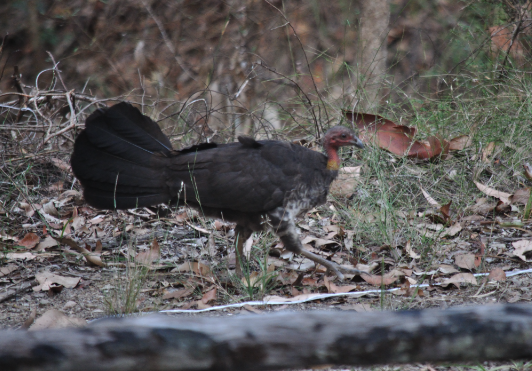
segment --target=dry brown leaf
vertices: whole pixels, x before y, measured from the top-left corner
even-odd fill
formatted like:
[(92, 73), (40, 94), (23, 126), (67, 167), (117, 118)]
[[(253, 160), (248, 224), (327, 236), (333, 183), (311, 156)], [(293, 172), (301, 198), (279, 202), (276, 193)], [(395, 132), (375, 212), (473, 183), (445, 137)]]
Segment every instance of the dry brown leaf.
[(324, 276), (324, 283), (329, 293), (344, 293), (349, 292), (356, 289), (358, 287), (355, 285), (351, 285), (339, 286), (335, 285), (333, 281), (331, 280), (326, 276)]
[(257, 314), (263, 314), (264, 312), (248, 304), (245, 304), (242, 308), (250, 312)]
[(158, 243), (156, 239), (154, 239), (150, 248), (148, 251), (141, 252), (136, 255), (135, 260), (138, 263), (148, 266), (152, 265), (153, 262), (159, 259), (160, 255), (160, 248)]
[(172, 272), (193, 273), (197, 275), (204, 276), (212, 276), (212, 272), (208, 266), (202, 263), (196, 262), (185, 262), (178, 267), (173, 269)]
[(34, 215), (35, 211), (41, 209), (41, 205), (35, 204), (31, 205), (21, 201), (20, 206), (25, 212), (25, 214), (27, 217), (31, 217)]
[(471, 213), (485, 215), (493, 211), (493, 209), (497, 206), (497, 202), (491, 202), (486, 198), (480, 198), (476, 200), (476, 204), (468, 208), (468, 209)]
[(481, 158), (483, 162), (488, 163), (490, 162), (489, 158), (493, 153), (496, 148), (496, 146), (495, 142), (489, 142), (487, 146), (482, 149), (482, 153)]
[(55, 329), (73, 327), (83, 327), (87, 325), (87, 321), (81, 318), (69, 317), (59, 311), (55, 309), (51, 309), (46, 312), (39, 318), (35, 322), (29, 329), (29, 331), (33, 331), (47, 329)]
[(443, 280), (442, 285), (445, 286), (450, 284), (454, 284), (458, 287), (459, 287), (461, 283), (469, 283), (474, 285), (478, 285), (476, 279), (473, 274), (469, 273), (461, 273), (454, 275), (451, 277)]
[(46, 248), (48, 248), (59, 245), (58, 244), (58, 242), (51, 236), (47, 236), (45, 239), (38, 244), (35, 250), (40, 252), (45, 251)]
[(417, 259), (421, 258), (421, 256), (415, 252), (412, 248), (411, 243), (409, 240), (406, 245), (405, 250), (412, 259)]
[(526, 163), (523, 165), (524, 169), (524, 174), (527, 179), (532, 180), (532, 166), (528, 163)]
[(508, 193), (502, 192), (486, 186), (478, 182), (474, 181), (475, 184), (480, 191), (489, 196), (494, 197), (500, 199), (503, 203), (508, 204), (510, 203), (510, 198), (512, 195)]
[(441, 264), (440, 266), (439, 264), (438, 270), (444, 274), (456, 273), (459, 272), (456, 268), (451, 265)]
[(216, 299), (217, 291), (217, 290), (218, 289), (214, 288), (204, 294), (201, 300), (202, 303), (207, 304), (211, 301), (213, 301)]
[(35, 279), (39, 282), (38, 286), (33, 287), (33, 291), (37, 292), (38, 291), (48, 291), (53, 283), (54, 284), (62, 285), (66, 288), (73, 288), (77, 286), (80, 281), (81, 277), (66, 277), (55, 274), (48, 271), (44, 271), (36, 274)]
[(532, 240), (518, 240), (520, 241), (516, 241), (512, 242), (512, 246), (515, 248), (513, 252), (513, 255), (518, 257), (524, 261), (528, 261), (527, 260), (525, 256), (525, 253), (532, 251)]
[(286, 298), (274, 295), (266, 296), (262, 299), (265, 303), (272, 302), (283, 302), (288, 303), (300, 301), (319, 296), (319, 294), (315, 294), (311, 293), (313, 294), (303, 294), (295, 296), (291, 298)]
[(399, 156), (407, 156), (412, 158), (425, 159), (431, 159), (448, 152), (450, 143), (435, 136), (428, 137), (426, 141), (419, 141), (414, 139), (416, 132), (415, 128), (396, 124), (393, 122), (377, 115), (347, 111), (343, 111), (344, 116), (358, 127), (360, 139), (366, 143), (374, 143), (381, 148), (385, 149)]
[(321, 248), (319, 247), (324, 246), (330, 244), (338, 244), (338, 242), (333, 240), (324, 239), (320, 238), (317, 238), (315, 241), (315, 247), (317, 248)]
[(50, 158), (49, 160), (53, 165), (66, 172), (71, 172), (70, 165), (64, 161), (57, 158)]
[(52, 216), (57, 217), (59, 216), (59, 213), (54, 204), (54, 202), (53, 200), (43, 204), (42, 208), (43, 212), (47, 214)]
[(28, 248), (26, 249), (31, 249), (35, 247), (39, 242), (40, 238), (34, 233), (29, 233), (25, 234), (24, 238), (17, 243), (18, 246), (22, 246)]
[(27, 261), (32, 260), (36, 258), (36, 255), (33, 254), (29, 252), (25, 252), (27, 253), (7, 253), (6, 256), (8, 259), (13, 260), (25, 260)]
[(30, 315), (24, 322), (21, 327), (21, 329), (28, 329), (34, 323), (36, 316), (37, 310), (35, 307), (30, 314)]
[(510, 198), (511, 203), (514, 204), (519, 204), (526, 205), (529, 199), (531, 191), (531, 188), (524, 188), (516, 191)]
[(0, 267), (0, 277), (6, 276), (19, 268), (19, 266), (15, 264), (10, 263), (8, 264)]
[(490, 272), (488, 276), (488, 279), (495, 281), (505, 281), (506, 279), (506, 275), (504, 271), (500, 268), (493, 268)]
[(362, 277), (367, 283), (378, 286), (383, 285), (387, 285), (391, 284), (401, 277), (404, 276), (404, 273), (397, 270), (393, 270), (383, 275), (367, 275), (365, 274), (361, 275), (361, 279)]
[(451, 139), (449, 143), (449, 150), (452, 151), (457, 151), (462, 150), (468, 147), (472, 144), (472, 140), (470, 136), (466, 135), (461, 135), (461, 136)]
[(97, 252), (92, 252), (81, 246), (75, 241), (69, 237), (64, 237), (62, 238), (54, 238), (59, 242), (67, 245), (82, 254), (88, 262), (97, 266), (104, 267), (107, 265), (101, 260), (100, 254), (96, 253)]
[(455, 264), (461, 268), (466, 269), (472, 270), (478, 267), (479, 263), (475, 256), (475, 254), (460, 254), (454, 256), (455, 262)]
[(167, 292), (163, 295), (163, 299), (167, 300), (170, 299), (177, 299), (182, 298), (188, 296), (194, 292), (195, 288), (196, 287), (188, 287), (190, 288), (185, 288)]
[(72, 227), (77, 231), (78, 231), (83, 227), (86, 225), (85, 218), (86, 217), (82, 216), (78, 215), (79, 216), (74, 217), (71, 224), (72, 224)]
[(440, 211), (442, 214), (446, 223), (448, 223), (451, 221), (450, 212), (450, 207), (452, 203), (452, 201), (449, 201), (449, 203), (444, 205), (440, 208)]
[(462, 229), (462, 227), (461, 223), (458, 222), (454, 224), (451, 227), (447, 228), (443, 234), (444, 236), (448, 236), (453, 237), (459, 233)]
[(429, 193), (425, 191), (421, 186), (420, 188), (425, 198), (429, 204), (438, 208), (440, 208), (442, 207), (435, 199), (431, 197)]

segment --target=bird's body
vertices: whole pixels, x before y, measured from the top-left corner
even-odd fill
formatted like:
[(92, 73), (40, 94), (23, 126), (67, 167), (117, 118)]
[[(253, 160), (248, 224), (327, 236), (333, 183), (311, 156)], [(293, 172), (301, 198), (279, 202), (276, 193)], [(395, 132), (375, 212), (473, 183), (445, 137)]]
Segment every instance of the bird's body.
[[(280, 237), (286, 248), (296, 253), (301, 253), (341, 275), (331, 262), (302, 249), (295, 227), (295, 218), (316, 206), (324, 203), (331, 183), (337, 177), (339, 160), (334, 149), (326, 147), (326, 151), (335, 153), (328, 156), (292, 143), (268, 140), (258, 141), (248, 137), (239, 137), (239, 142), (227, 144), (205, 143), (179, 151), (175, 151), (156, 123), (127, 103), (120, 103), (108, 109), (95, 111), (86, 121), (86, 129), (77, 137), (71, 161), (73, 172), (83, 186), (85, 199), (92, 206), (103, 209), (123, 209), (150, 206), (161, 203), (176, 202), (194, 207), (206, 216), (213, 217), (235, 222), (238, 236), (237, 251), (242, 253), (242, 244), (253, 232), (271, 227)], [(356, 136), (350, 139), (352, 144), (362, 146)]]

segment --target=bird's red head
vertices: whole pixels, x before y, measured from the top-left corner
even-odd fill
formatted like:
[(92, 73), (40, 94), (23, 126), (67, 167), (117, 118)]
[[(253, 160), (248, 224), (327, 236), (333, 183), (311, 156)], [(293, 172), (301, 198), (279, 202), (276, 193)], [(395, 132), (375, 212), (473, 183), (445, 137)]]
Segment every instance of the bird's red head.
[(335, 126), (327, 131), (324, 138), (323, 145), (328, 157), (327, 169), (332, 170), (338, 170), (340, 166), (340, 160), (337, 153), (339, 147), (344, 146), (355, 146), (362, 149), (364, 145), (361, 140), (357, 137), (353, 131), (343, 126)]

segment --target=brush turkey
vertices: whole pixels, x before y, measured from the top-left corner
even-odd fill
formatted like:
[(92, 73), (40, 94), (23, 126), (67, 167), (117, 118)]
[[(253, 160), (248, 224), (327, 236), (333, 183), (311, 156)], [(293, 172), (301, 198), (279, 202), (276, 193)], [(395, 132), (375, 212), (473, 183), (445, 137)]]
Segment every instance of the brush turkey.
[[(198, 209), (202, 215), (236, 222), (237, 256), (242, 257), (243, 244), (253, 232), (271, 228), (280, 238), (286, 249), (304, 256), (332, 271), (342, 280), (344, 273), (362, 273), (355, 269), (342, 267), (304, 249), (297, 234), (295, 218), (318, 205), (325, 203), (330, 184), (337, 177), (340, 161), (337, 151), (342, 146), (364, 147), (361, 141), (350, 129), (340, 126), (333, 127), (325, 135), (323, 144), (326, 155), (292, 143), (269, 140), (255, 140), (249, 137), (238, 137), (238, 142), (227, 144), (204, 143), (180, 150), (173, 150), (170, 141), (162, 132), (157, 124), (130, 104), (123, 102), (106, 109), (97, 110), (87, 118), (85, 128), (76, 139), (71, 160), (73, 172), (83, 186), (85, 199), (92, 206), (102, 209), (124, 209), (151, 206), (162, 203), (175, 203), (186, 204)], [(236, 273), (241, 275), (240, 264), (236, 264)]]

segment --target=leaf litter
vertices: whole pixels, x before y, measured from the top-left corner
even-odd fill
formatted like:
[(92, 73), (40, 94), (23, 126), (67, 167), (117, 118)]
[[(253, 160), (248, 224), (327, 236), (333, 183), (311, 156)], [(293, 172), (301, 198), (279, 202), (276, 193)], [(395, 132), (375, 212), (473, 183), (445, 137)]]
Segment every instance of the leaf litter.
[[(532, 257), (530, 221), (520, 219), (520, 208), (530, 199), (530, 187), (522, 187), (510, 192), (504, 192), (478, 182), (474, 183), (484, 196), (472, 199), (471, 206), (461, 211), (449, 197), (441, 197), (437, 189), (419, 185), (419, 191), (428, 207), (423, 210), (397, 210), (395, 214), (399, 222), (426, 236), (428, 243), (422, 244), (417, 240), (401, 240), (383, 245), (375, 245), (370, 241), (361, 239), (357, 226), (346, 222), (344, 209), (357, 218), (374, 223), (380, 220), (380, 213), (364, 214), (349, 205), (348, 199), (361, 197), (358, 186), (367, 180), (365, 166), (345, 166), (328, 204), (310, 211), (298, 221), (302, 242), (309, 251), (347, 267), (354, 267), (370, 273), (362, 276), (346, 275), (348, 281), (340, 282), (329, 276), (323, 267), (285, 250), (278, 240), (268, 234), (254, 235), (245, 244), (246, 263), (251, 265), (249, 275), (241, 279), (234, 278), (234, 225), (221, 220), (207, 220), (195, 211), (182, 208), (170, 211), (169, 217), (160, 217), (149, 209), (103, 212), (83, 205), (81, 195), (77, 190), (62, 191), (60, 186), (49, 188), (46, 198), (19, 203), (13, 217), (20, 227), (10, 232), (2, 231), (0, 241), (6, 264), (0, 267), (0, 278), (3, 286), (10, 287), (37, 280), (39, 284), (30, 292), (26, 292), (18, 299), (31, 305), (25, 308), (0, 303), (0, 316), (12, 318), (9, 326), (21, 326), (32, 317), (28, 308), (38, 307), (37, 316), (49, 310), (59, 310), (69, 317), (89, 319), (103, 316), (110, 311), (105, 304), (108, 291), (120, 287), (117, 282), (128, 280), (126, 270), (141, 266), (150, 271), (145, 281), (133, 282), (141, 287), (135, 303), (138, 311), (169, 310), (176, 308), (180, 311), (206, 311), (224, 307), (238, 310), (251, 301), (273, 311), (268, 305), (306, 304), (308, 308), (336, 306), (345, 310), (381, 308), (382, 292), (394, 293), (385, 302), (403, 300), (411, 309), (433, 306), (438, 300), (453, 297), (468, 303), (473, 299), (488, 302), (492, 298), (482, 291), (489, 287), (502, 293), (498, 300), (511, 302), (532, 300), (527, 289), (530, 284), (510, 274), (527, 265)], [(471, 144), (469, 135), (445, 141), (435, 136), (424, 141), (415, 141), (416, 131), (406, 126), (399, 126), (378, 117), (370, 117), (374, 122), (362, 121), (367, 126), (365, 138), (397, 155), (427, 160), (440, 157), (450, 151), (467, 150)], [(498, 149), (494, 146), (487, 146), (480, 161), (491, 161)], [(502, 282), (517, 287), (503, 294)], [(384, 145), (391, 137), (400, 139), (393, 147)], [(478, 248), (478, 240), (490, 241), (485, 248)], [(478, 277), (485, 277), (481, 284)]]

